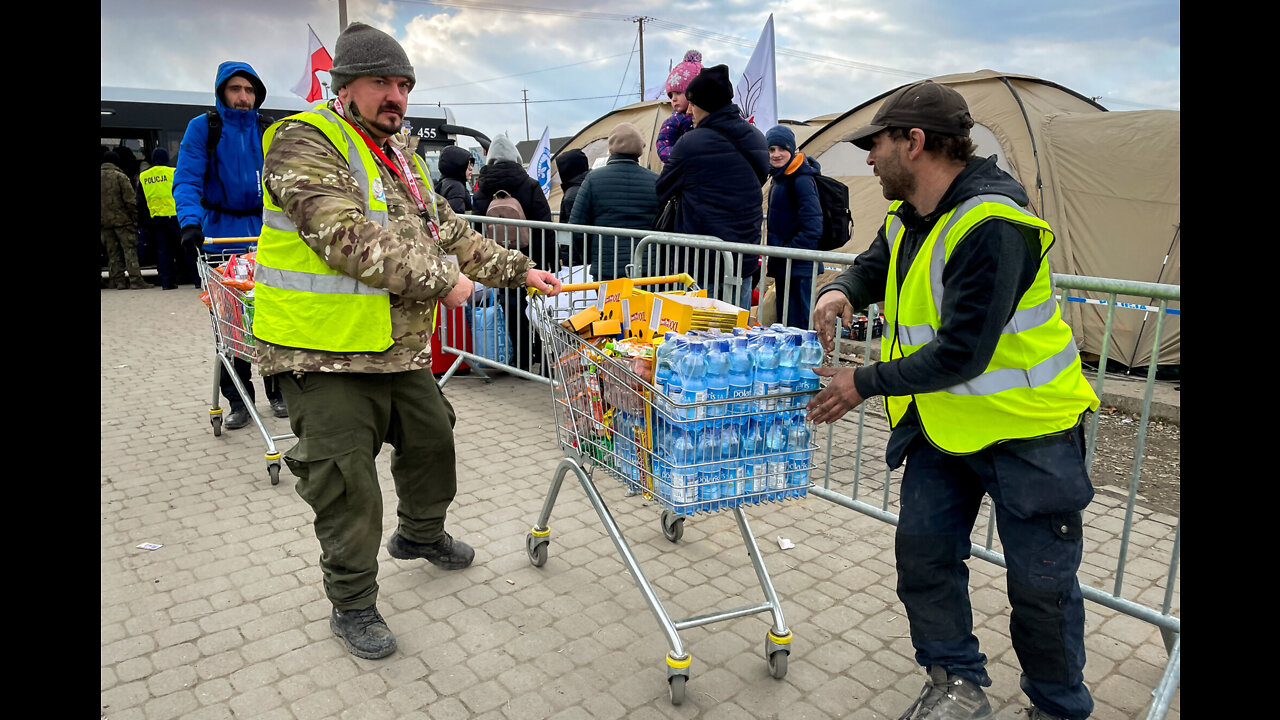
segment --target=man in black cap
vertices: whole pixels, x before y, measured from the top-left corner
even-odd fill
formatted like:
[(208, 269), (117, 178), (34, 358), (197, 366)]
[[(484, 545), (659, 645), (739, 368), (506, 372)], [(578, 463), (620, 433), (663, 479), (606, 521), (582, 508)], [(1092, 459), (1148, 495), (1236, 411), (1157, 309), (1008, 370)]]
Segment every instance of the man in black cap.
[(506, 250), (469, 227), (431, 187), (427, 170), (401, 130), (415, 73), (403, 48), (388, 34), (357, 21), (339, 35), (331, 76), (336, 98), (270, 126), (265, 137), (263, 228), (256, 255), (254, 332), (261, 371), (278, 379), (290, 409), (290, 425), (299, 442), (283, 454), (297, 481), (296, 491), (313, 509), (325, 593), (331, 604), (330, 627), (353, 655), (371, 660), (393, 654), (397, 641), (377, 609), (379, 555), (384, 517), (376, 460), (386, 442), (394, 448), (389, 462), (397, 500), (397, 527), (385, 545), (392, 559), (426, 561), (450, 571), (470, 566), (476, 552), (444, 530), (446, 515), (457, 489), (453, 426), (457, 416), (431, 375), (431, 343), (438, 306), (453, 310), (470, 299), (474, 278), (491, 287), (530, 286), (554, 295), (560, 282), (516, 250)]
[(1028, 718), (1083, 720), (1094, 705), (1084, 681), (1084, 605), (1076, 573), (1082, 557), (1082, 512), (1094, 496), (1085, 461), (1083, 419), (1100, 404), (1083, 373), (1071, 330), (1063, 321), (1052, 289), (1047, 257), (1055, 237), (1048, 224), (1027, 210), (1028, 196), (1016, 180), (996, 166), (996, 157), (978, 158), (969, 136), (973, 121), (962, 95), (945, 85), (923, 80), (889, 94), (869, 125), (842, 138), (865, 150), (891, 208), (870, 248), (820, 293), (813, 319), (825, 348), (830, 352), (836, 316), (848, 326), (853, 309), (883, 301), (887, 320), (880, 362), (853, 369), (816, 368), (831, 383), (807, 404), (814, 423), (833, 422), (869, 397), (882, 396), (892, 430), (885, 457), (891, 468), (904, 467), (896, 540), (898, 595), (906, 609), (916, 658), (929, 675), (919, 698), (901, 717), (905, 720), (977, 720), (994, 716), (982, 688), (991, 684), (973, 627), (967, 568), (972, 531), (984, 494), (990, 494), (1006, 557), (1011, 641), (1022, 667), (1021, 687), (1031, 701)]
[[(685, 94), (690, 104), (695, 128), (677, 141), (656, 183), (660, 208), (671, 198), (679, 198), (674, 232), (715, 236), (729, 242), (760, 245), (763, 216), (761, 190), (769, 169), (768, 151), (762, 132), (742, 119), (738, 107), (732, 103), (733, 91), (727, 66), (722, 64), (704, 69), (689, 83)], [(714, 292), (719, 287), (721, 299), (750, 310), (752, 286), (759, 271), (759, 256), (744, 249), (733, 261), (741, 260), (740, 277), (744, 280), (738, 293), (731, 293), (722, 280), (732, 270), (723, 266), (720, 253), (696, 252), (698, 282)]]

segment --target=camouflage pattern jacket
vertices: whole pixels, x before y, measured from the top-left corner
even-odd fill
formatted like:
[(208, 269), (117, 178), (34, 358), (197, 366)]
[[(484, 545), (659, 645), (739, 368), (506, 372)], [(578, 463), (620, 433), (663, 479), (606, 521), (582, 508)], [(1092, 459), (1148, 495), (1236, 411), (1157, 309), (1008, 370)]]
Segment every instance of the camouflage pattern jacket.
[(136, 226), (138, 213), (136, 205), (136, 193), (126, 174), (111, 162), (103, 162), (101, 166), (101, 227), (104, 229)]
[[(446, 200), (437, 194), (435, 207), (428, 200), (427, 213), (439, 223), (440, 244), (433, 239), (406, 184), (380, 160), (376, 160), (388, 204), (388, 226), (384, 228), (363, 216), (364, 199), (341, 154), (317, 128), (302, 122), (289, 122), (278, 128), (264, 162), (264, 183), (272, 198), (299, 230), (300, 238), (333, 268), (364, 283), (389, 291), (393, 346), (381, 353), (337, 353), (281, 347), (258, 341), (257, 361), (264, 376), (286, 371), (379, 373), (426, 369), (431, 367), (430, 343), (435, 305), (457, 284), (459, 269), (446, 256), (455, 255), (465, 275), (490, 287), (515, 287), (523, 285), (533, 262), (521, 252), (506, 250), (478, 233), (454, 214)], [(404, 135), (396, 135), (389, 141), (407, 153)]]

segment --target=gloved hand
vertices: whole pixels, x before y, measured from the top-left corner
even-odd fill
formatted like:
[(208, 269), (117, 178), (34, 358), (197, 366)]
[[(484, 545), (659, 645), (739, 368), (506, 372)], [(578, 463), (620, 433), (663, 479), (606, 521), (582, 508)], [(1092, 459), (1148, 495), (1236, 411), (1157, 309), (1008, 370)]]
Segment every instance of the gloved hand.
[(181, 228), (181, 244), (185, 247), (198, 251), (205, 241), (200, 225), (188, 225)]

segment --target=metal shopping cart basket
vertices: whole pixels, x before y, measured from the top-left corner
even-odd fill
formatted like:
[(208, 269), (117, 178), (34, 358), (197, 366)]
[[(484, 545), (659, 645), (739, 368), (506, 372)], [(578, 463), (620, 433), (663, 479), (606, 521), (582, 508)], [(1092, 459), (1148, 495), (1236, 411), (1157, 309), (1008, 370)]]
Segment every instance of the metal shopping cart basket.
[[(777, 679), (785, 676), (792, 637), (746, 517), (746, 508), (806, 496), (816, 445), (802, 410), (809, 395), (799, 392), (690, 403), (674, 402), (620, 358), (562, 326), (560, 321), (575, 311), (533, 292), (534, 326), (542, 337), (551, 372), (557, 436), (566, 457), (557, 468), (537, 522), (526, 537), (526, 549), (533, 566), (541, 567), (547, 560), (550, 537), (549, 518), (565, 474), (574, 473), (666, 637), (669, 647), (666, 662), (671, 703), (682, 703), (692, 661), (678, 635), (681, 630), (767, 611), (773, 615), (764, 650), (770, 674)], [(697, 514), (732, 511), (764, 596), (764, 602), (674, 621), (660, 602), (591, 479), (593, 467), (600, 467), (628, 487), (627, 496), (640, 495), (663, 506), (660, 521), (665, 538), (674, 543), (682, 537), (684, 519)], [(778, 441), (778, 425), (798, 422), (806, 428), (791, 447)], [(635, 286), (669, 283), (676, 278), (693, 281), (684, 275), (634, 280)], [(561, 292), (592, 289), (600, 283), (564, 286)]]
[[(279, 483), (281, 453), (276, 448), (276, 441), (294, 438), (292, 433), (274, 435), (267, 429), (253, 404), (247, 401), (249, 395), (233, 366), (233, 359), (239, 358), (252, 363), (256, 363), (256, 351), (252, 328), (253, 306), (251, 272), (238, 278), (234, 272), (223, 274), (239, 261), (251, 267), (251, 259), (231, 253), (202, 253), (197, 260), (197, 269), (206, 295), (202, 295), (209, 309), (214, 333), (216, 361), (214, 367), (212, 402), (209, 414), (215, 437), (221, 435), (223, 418), (220, 403), (219, 369), (226, 373), (242, 398), (246, 398), (245, 404), (252, 421), (266, 442), (267, 450), (265, 457), (272, 486)], [(207, 240), (211, 244), (256, 242), (256, 238), (220, 238)]]

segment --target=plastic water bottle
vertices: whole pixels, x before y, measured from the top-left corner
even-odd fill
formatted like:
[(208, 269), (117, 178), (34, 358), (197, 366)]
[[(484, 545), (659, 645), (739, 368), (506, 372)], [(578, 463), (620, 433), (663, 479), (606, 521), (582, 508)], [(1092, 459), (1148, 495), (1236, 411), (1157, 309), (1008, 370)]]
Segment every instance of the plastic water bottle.
[[(730, 390), (729, 377), (729, 362), (730, 340), (719, 336), (717, 339), (707, 344), (706, 362), (707, 366), (706, 378), (707, 384), (707, 400), (711, 401), (728, 399)], [(718, 405), (708, 405), (706, 409), (706, 418), (711, 419), (721, 418), (728, 414), (730, 408), (726, 403)], [(718, 427), (723, 424), (718, 420), (714, 423)]]
[(692, 514), (697, 496), (697, 457), (693, 434), (677, 424), (669, 433), (671, 466), (670, 473), (671, 499), (676, 511), (681, 514)]
[(747, 420), (742, 447), (742, 454), (744, 458), (743, 471), (746, 481), (747, 502), (758, 504), (765, 499), (764, 493), (767, 489), (768, 472), (766, 456), (766, 446), (764, 434), (764, 421), (755, 415)]
[(822, 364), (824, 353), (817, 336), (817, 331), (809, 330), (804, 333), (803, 341), (800, 347), (799, 378), (797, 390), (811, 394), (797, 398), (796, 408), (804, 408), (812, 397), (812, 394), (817, 392), (820, 385), (820, 377), (812, 370)]
[(772, 335), (764, 335), (755, 356), (755, 367), (753, 389), (753, 395), (765, 397), (757, 401), (756, 411), (762, 413), (771, 412), (777, 408), (777, 397), (770, 398), (766, 396), (777, 394), (780, 380), (777, 347), (777, 338)]
[(788, 427), (784, 424), (782, 413), (774, 413), (769, 419), (767, 429), (765, 433), (765, 449), (767, 453), (766, 464), (767, 487), (768, 491), (767, 499), (772, 500), (782, 499), (786, 481)]
[[(740, 336), (733, 339), (728, 356), (729, 362), (727, 375), (729, 386), (730, 398), (746, 398), (751, 396), (753, 391), (755, 359), (748, 349), (748, 344), (746, 336)], [(735, 421), (743, 430), (748, 415), (751, 411), (751, 403), (744, 401), (731, 403), (730, 413), (736, 416)]]
[(698, 470), (697, 474), (698, 490), (698, 510), (713, 512), (721, 508), (722, 486), (720, 455), (720, 434), (714, 426), (708, 425), (698, 433), (697, 449)]
[[(672, 404), (685, 402), (683, 395), (683, 381), (678, 369), (679, 362), (689, 351), (689, 342), (686, 338), (678, 336), (675, 340), (675, 347), (668, 358), (671, 363), (671, 374), (667, 377), (666, 394)], [(684, 411), (671, 405), (667, 405), (664, 421), (667, 426), (666, 430), (671, 431), (673, 426), (684, 428), (679, 423), (684, 419), (681, 415)]]
[[(778, 352), (779, 384), (779, 393), (791, 393), (796, 391), (799, 374), (800, 336), (792, 332), (787, 332), (782, 337), (782, 342)], [(792, 398), (783, 398), (778, 401), (780, 409), (793, 409), (795, 405)]]
[(719, 451), (722, 505), (729, 508), (736, 507), (741, 504), (745, 489), (745, 478), (743, 474), (742, 443), (739, 427), (727, 423), (720, 431)]
[(806, 494), (810, 476), (809, 469), (811, 452), (809, 448), (810, 430), (807, 423), (803, 417), (796, 415), (788, 430), (787, 481), (787, 497), (802, 497)]
[[(681, 402), (686, 404), (705, 403), (708, 398), (708, 388), (706, 346), (704, 341), (696, 339), (688, 342), (688, 352), (676, 361), (674, 378), (678, 378), (681, 389)], [(704, 420), (706, 411), (705, 404), (685, 409), (683, 419), (687, 421), (695, 421), (697, 425), (691, 426), (695, 431), (701, 429), (702, 423), (698, 421)]]
[[(669, 330), (665, 335), (663, 341), (655, 347), (654, 358), (654, 386), (665, 395), (670, 395), (669, 382), (674, 370), (670, 357), (676, 347), (676, 339), (678, 334)], [(655, 399), (654, 404), (655, 414), (654, 431), (655, 429), (654, 447), (663, 447), (667, 425), (667, 420), (670, 416), (670, 410), (666, 402), (660, 399)]]
[(633, 447), (631, 439), (631, 421), (627, 413), (620, 407), (616, 407), (613, 419), (613, 442), (614, 452), (612, 464), (624, 481), (632, 476), (632, 469), (635, 462), (629, 457)]

